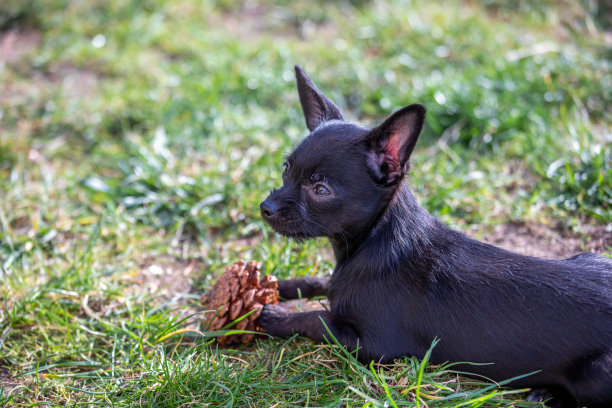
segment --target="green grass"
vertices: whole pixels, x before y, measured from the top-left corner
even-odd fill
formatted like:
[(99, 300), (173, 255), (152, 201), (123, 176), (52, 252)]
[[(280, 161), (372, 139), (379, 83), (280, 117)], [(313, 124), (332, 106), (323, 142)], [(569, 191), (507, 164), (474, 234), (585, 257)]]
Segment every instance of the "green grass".
[(292, 66), (299, 62), (351, 118), (372, 126), (398, 107), (417, 102), (428, 107), (427, 126), (415, 152), (409, 181), (423, 205), (453, 227), (472, 229), (521, 220), (561, 226), (566, 234), (578, 234), (583, 226), (612, 224), (612, 169), (610, 124), (612, 120), (612, 67), (611, 24), (603, 1), (458, 1), (324, 2), (259, 0), (254, 2), (133, 0), (129, 1), (7, 0), (0, 13), (0, 46), (9, 48), (8, 35), (20, 37), (0, 65), (0, 293), (0, 384), (0, 406), (269, 406), (516, 406), (529, 406), (521, 392), (459, 376), (450, 365), (433, 366), (409, 357), (388, 366), (364, 366), (338, 345), (318, 345), (300, 337), (287, 340), (263, 338), (249, 346), (218, 350), (204, 326), (198, 299), (228, 263), (240, 258), (261, 260), (265, 271), (281, 278), (330, 273), (334, 263), (325, 240), (298, 245), (274, 234), (259, 218), (259, 202), (279, 183), (283, 157), (306, 133), (293, 78)]

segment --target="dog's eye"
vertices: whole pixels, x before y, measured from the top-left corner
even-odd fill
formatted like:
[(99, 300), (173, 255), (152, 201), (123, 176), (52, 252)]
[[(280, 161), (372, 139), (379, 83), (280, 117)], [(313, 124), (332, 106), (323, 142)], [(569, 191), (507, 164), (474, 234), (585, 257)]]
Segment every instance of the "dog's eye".
[(284, 166), (283, 175), (287, 175), (290, 168), (290, 163), (288, 162), (284, 162)]
[(319, 184), (315, 186), (314, 189), (315, 194), (322, 196), (325, 196), (330, 194), (330, 190), (328, 188), (321, 184)]

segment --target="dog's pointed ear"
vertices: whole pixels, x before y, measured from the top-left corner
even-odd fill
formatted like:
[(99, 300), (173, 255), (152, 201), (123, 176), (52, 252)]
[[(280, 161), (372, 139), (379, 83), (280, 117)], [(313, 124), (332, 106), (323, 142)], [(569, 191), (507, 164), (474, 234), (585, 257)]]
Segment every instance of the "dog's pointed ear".
[(305, 117), (308, 129), (312, 131), (323, 122), (336, 119), (340, 120), (344, 119), (338, 107), (317, 88), (305, 72), (301, 66), (297, 65), (295, 67), (297, 85), (300, 101)]
[(390, 186), (401, 180), (405, 173), (408, 160), (420, 134), (425, 120), (426, 110), (424, 106), (418, 104), (414, 104), (403, 108), (394, 113), (381, 124), (370, 132), (367, 139), (369, 144), (368, 159), (368, 164), (372, 174), (377, 181)]

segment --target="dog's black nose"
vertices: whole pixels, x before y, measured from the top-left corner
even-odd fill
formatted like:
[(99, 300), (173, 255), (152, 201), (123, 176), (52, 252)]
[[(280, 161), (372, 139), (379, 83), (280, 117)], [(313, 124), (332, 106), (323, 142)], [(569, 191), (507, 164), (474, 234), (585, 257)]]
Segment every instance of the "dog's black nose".
[(267, 199), (260, 204), (260, 210), (261, 214), (264, 219), (270, 219), (274, 217), (277, 213), (278, 211), (278, 205), (275, 201), (268, 199)]

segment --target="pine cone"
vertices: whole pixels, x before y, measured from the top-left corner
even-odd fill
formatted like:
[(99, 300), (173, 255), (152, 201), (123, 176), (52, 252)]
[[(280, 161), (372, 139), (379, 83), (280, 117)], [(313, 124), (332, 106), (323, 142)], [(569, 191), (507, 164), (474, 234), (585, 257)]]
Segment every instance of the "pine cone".
[[(201, 297), (201, 302), (208, 310), (219, 311), (216, 315), (211, 312), (209, 320), (209, 330), (219, 330), (238, 318), (252, 311), (250, 315), (234, 325), (230, 329), (256, 331), (264, 331), (257, 325), (257, 320), (264, 305), (271, 303), (274, 304), (278, 303), (278, 284), (275, 277), (268, 275), (260, 279), (259, 262), (251, 261), (246, 264), (241, 260), (230, 266), (214, 285), (211, 290)], [(220, 344), (225, 345), (236, 343), (248, 343), (255, 337), (251, 332), (239, 335), (222, 336), (216, 339)]]

